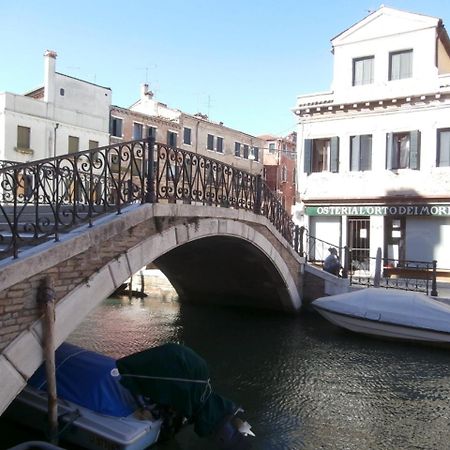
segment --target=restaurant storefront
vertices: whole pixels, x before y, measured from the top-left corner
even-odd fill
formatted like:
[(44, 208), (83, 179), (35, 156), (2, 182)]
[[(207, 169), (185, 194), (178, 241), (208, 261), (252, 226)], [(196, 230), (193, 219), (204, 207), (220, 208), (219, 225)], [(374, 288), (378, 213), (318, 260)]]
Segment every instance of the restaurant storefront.
[(415, 204), (396, 204), (382, 205), (366, 204), (336, 205), (326, 204), (305, 206), (304, 211), (310, 233), (319, 239), (334, 243), (337, 247), (346, 246), (352, 250), (352, 264), (362, 269), (369, 269), (369, 257), (375, 257), (378, 248), (381, 248), (384, 258), (399, 260), (430, 261), (436, 259), (439, 268), (450, 268), (450, 203), (419, 203)]

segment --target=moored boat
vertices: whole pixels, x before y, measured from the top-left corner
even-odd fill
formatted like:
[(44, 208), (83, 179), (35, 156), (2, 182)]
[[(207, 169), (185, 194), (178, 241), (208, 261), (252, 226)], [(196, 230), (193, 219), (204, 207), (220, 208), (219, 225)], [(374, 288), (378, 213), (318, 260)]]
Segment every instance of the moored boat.
[[(239, 449), (248, 448), (247, 436), (253, 435), (248, 424), (237, 416), (242, 410), (231, 401), (212, 391), (207, 363), (192, 350), (179, 344), (166, 344), (136, 353), (117, 360), (64, 342), (56, 351), (56, 377), (58, 397), (58, 417), (61, 440), (88, 449), (143, 450), (160, 440), (172, 437), (182, 425), (192, 423), (198, 436), (212, 436), (220, 448)], [(43, 364), (30, 379), (28, 384), (6, 411), (7, 416), (23, 424), (41, 430), (47, 430), (47, 401), (45, 368)]]
[(357, 333), (385, 338), (433, 344), (450, 344), (450, 306), (429, 297), (424, 294), (416, 292), (377, 288), (368, 288), (348, 293), (340, 294), (317, 299), (312, 302), (312, 307), (333, 324)]

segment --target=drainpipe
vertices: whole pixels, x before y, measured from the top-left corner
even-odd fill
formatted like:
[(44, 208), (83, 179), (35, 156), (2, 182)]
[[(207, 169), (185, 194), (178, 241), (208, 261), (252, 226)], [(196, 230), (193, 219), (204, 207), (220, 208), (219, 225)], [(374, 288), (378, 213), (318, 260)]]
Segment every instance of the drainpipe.
[(54, 133), (53, 150), (53, 157), (56, 158), (56, 148), (57, 148), (56, 144), (57, 130), (59, 126), (59, 123), (56, 123), (54, 127)]

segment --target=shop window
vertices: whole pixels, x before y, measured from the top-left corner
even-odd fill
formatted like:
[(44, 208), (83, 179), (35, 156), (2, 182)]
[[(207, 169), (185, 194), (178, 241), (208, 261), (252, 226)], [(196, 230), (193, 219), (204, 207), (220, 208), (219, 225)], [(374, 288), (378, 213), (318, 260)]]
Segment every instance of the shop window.
[(185, 127), (184, 126), (183, 135), (183, 140), (184, 144), (189, 145), (191, 145), (191, 128)]
[(133, 139), (142, 139), (143, 135), (143, 125), (140, 123), (133, 122)]
[(372, 135), (359, 135), (357, 136), (351, 136), (350, 141), (350, 171), (364, 171), (371, 170), (372, 150)]
[(416, 130), (411, 132), (387, 133), (386, 168), (392, 170), (409, 168), (418, 170), (420, 167), (420, 131)]
[(112, 117), (111, 120), (111, 135), (115, 137), (122, 137), (123, 121), (121, 118)]
[(450, 166), (450, 129), (441, 129), (437, 131), (437, 150), (436, 167), (446, 167)]
[(406, 51), (391, 52), (389, 55), (389, 80), (397, 80), (404, 79), (412, 77), (412, 68), (413, 50), (404, 50)]
[(372, 84), (374, 80), (373, 76), (374, 72), (374, 56), (370, 56), (366, 57), (358, 58), (353, 59), (353, 76), (352, 85), (355, 86), (370, 84)]
[(335, 137), (318, 139), (306, 139), (304, 142), (304, 170), (306, 173), (327, 171), (334, 172), (338, 172), (339, 166), (339, 137)]

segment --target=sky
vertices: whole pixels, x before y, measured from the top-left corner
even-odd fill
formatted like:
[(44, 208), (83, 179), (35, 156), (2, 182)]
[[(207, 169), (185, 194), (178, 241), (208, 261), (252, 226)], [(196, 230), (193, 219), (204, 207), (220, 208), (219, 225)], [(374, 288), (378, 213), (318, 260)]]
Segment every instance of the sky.
[[(284, 136), (295, 129), (296, 119), (292, 111), (298, 95), (330, 90), (332, 71), (331, 39), (382, 5), (372, 0), (162, 0), (75, 0), (0, 0), (0, 45), (1, 51), (0, 90), (21, 94), (43, 85), (44, 62), (43, 55), (46, 49), (57, 51), (56, 71), (112, 89), (112, 104), (127, 108), (139, 98), (141, 84), (147, 82), (158, 101), (191, 114), (204, 113), (212, 120), (253, 135), (270, 134)], [(442, 18), (450, 31), (450, 0), (391, 0), (386, 6)]]

